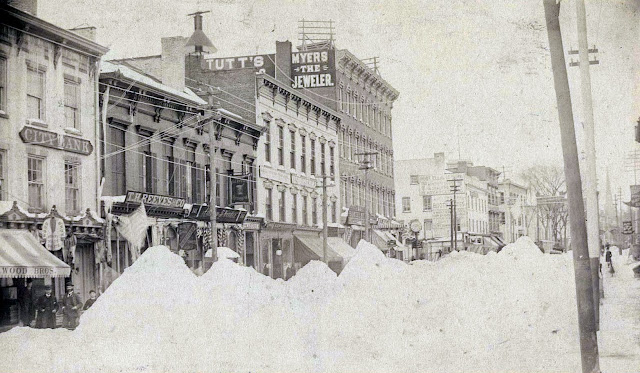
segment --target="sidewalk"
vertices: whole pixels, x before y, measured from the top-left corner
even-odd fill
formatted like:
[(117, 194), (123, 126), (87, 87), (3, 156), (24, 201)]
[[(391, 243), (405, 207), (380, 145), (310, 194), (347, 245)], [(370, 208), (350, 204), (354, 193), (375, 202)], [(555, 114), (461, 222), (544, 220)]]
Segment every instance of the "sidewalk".
[(616, 272), (612, 275), (608, 272), (606, 264), (603, 264), (604, 298), (601, 306), (600, 329), (598, 336), (601, 372), (606, 373), (640, 373), (640, 279), (634, 277), (632, 268), (640, 264), (640, 262), (632, 262), (627, 260), (627, 250), (623, 251), (622, 257), (612, 250), (613, 254), (613, 264)]

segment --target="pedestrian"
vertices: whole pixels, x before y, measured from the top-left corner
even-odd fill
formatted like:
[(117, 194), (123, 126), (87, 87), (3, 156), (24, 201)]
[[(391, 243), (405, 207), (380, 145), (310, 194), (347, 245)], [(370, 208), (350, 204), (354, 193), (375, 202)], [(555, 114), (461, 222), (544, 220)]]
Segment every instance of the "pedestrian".
[(67, 283), (66, 288), (67, 291), (64, 297), (63, 302), (63, 327), (72, 330), (76, 328), (78, 324), (79, 310), (82, 306), (82, 303), (79, 295), (74, 292), (74, 285), (71, 283)]
[(56, 326), (56, 313), (58, 310), (58, 303), (56, 299), (52, 294), (51, 286), (47, 286), (45, 289), (45, 294), (38, 298), (36, 305), (37, 310), (36, 325), (37, 328), (49, 328), (54, 329)]
[(91, 298), (87, 300), (84, 305), (83, 310), (88, 310), (95, 302), (97, 298), (97, 296), (96, 291), (92, 290), (89, 293), (90, 297)]
[(608, 245), (607, 246), (606, 248), (605, 259), (609, 268), (613, 267), (612, 266), (612, 254)]
[(32, 280), (27, 278), (25, 287), (19, 287), (20, 291), (18, 297), (19, 306), (20, 312), (20, 319), (23, 326), (30, 327), (35, 315), (35, 311), (33, 298), (32, 285)]

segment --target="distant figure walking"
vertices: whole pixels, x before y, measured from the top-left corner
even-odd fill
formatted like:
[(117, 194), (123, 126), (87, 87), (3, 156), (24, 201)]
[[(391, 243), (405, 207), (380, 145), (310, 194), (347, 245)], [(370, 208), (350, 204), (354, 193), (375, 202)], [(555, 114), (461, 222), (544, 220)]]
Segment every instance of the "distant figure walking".
[(615, 271), (612, 264), (612, 253), (608, 244), (607, 244), (606, 248), (605, 259), (607, 263), (609, 270), (609, 272), (613, 275), (614, 272), (615, 274)]
[(63, 327), (72, 330), (76, 328), (78, 324), (79, 311), (82, 306), (82, 303), (79, 295), (74, 292), (74, 286), (72, 283), (68, 283), (66, 286), (67, 293), (65, 295), (63, 301)]
[(20, 287), (19, 290), (18, 300), (20, 308), (20, 319), (24, 327), (25, 326), (30, 327), (32, 322), (34, 318), (35, 312), (33, 296), (32, 289), (32, 279), (27, 279), (25, 287)]
[(58, 303), (56, 299), (52, 294), (52, 290), (50, 286), (45, 287), (45, 294), (40, 297), (36, 303), (37, 314), (36, 323), (36, 328), (49, 328), (54, 329), (56, 326), (56, 313), (58, 310)]

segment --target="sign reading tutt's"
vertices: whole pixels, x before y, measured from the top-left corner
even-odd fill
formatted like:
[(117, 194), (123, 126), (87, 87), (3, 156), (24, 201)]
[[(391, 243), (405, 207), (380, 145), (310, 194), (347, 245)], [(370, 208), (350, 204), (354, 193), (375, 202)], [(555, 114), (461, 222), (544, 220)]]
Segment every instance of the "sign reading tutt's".
[(93, 146), (89, 140), (66, 135), (62, 135), (54, 132), (32, 127), (26, 126), (18, 133), (24, 143), (29, 144), (37, 145), (45, 147), (63, 150), (80, 154), (87, 155), (91, 154), (93, 150)]

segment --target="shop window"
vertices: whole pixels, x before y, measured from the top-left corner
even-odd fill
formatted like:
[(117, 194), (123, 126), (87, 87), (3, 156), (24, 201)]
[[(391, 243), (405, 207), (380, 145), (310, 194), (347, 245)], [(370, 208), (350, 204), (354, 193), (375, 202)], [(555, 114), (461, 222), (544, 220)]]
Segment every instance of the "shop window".
[(35, 210), (44, 210), (45, 206), (45, 191), (44, 168), (45, 159), (40, 157), (29, 155), (28, 158), (28, 194), (30, 207)]
[(80, 162), (74, 161), (65, 161), (64, 167), (65, 175), (65, 202), (66, 212), (69, 214), (75, 214), (80, 212), (80, 201), (79, 174)]

